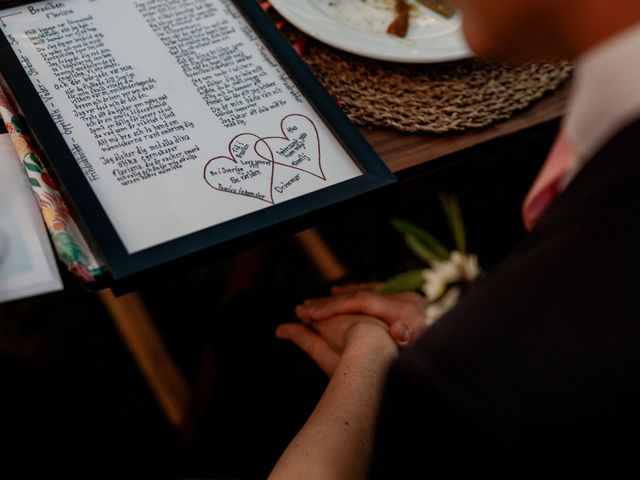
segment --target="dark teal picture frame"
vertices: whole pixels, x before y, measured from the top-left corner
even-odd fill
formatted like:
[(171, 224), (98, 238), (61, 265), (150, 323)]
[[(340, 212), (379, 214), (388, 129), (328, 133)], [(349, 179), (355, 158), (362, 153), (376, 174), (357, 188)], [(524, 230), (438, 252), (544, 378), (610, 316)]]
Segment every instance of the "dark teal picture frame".
[[(130, 289), (141, 276), (172, 267), (180, 262), (201, 261), (204, 255), (210, 258), (227, 254), (247, 247), (274, 232), (309, 225), (310, 216), (396, 183), (395, 177), (310, 71), (285, 38), (255, 0), (233, 0), (250, 24), (274, 55), (329, 129), (362, 171), (362, 176), (264, 209), (133, 254), (129, 254), (85, 177), (5, 36), (0, 33), (0, 70), (4, 86), (61, 185), (65, 196), (80, 225), (106, 262), (109, 277), (105, 283)], [(0, 18), (12, 8), (32, 1), (0, 1)]]

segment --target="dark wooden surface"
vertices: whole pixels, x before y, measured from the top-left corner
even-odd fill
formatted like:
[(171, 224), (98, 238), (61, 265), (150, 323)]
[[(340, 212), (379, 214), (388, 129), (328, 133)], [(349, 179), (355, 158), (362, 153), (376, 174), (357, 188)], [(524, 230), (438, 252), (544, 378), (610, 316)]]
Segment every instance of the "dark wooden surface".
[(507, 120), (495, 124), (486, 128), (466, 131), (466, 132), (449, 134), (405, 133), (389, 129), (362, 127), (359, 129), (394, 173), (401, 174), (418, 170), (431, 162), (456, 155), (484, 144), (548, 125), (557, 123), (564, 113), (568, 102), (570, 87), (569, 81), (558, 90), (549, 94), (526, 109)]

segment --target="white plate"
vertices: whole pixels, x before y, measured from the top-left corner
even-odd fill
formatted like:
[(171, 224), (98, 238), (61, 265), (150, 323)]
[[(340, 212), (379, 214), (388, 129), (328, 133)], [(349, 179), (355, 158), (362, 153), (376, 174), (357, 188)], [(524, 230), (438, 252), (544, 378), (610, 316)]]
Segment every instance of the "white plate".
[(427, 8), (416, 3), (417, 8), (413, 10), (407, 37), (402, 39), (386, 33), (386, 29), (395, 17), (393, 9), (394, 0), (271, 0), (271, 4), (282, 16), (299, 29), (314, 38), (342, 50), (363, 56), (381, 60), (409, 63), (431, 63), (457, 60), (473, 56), (463, 37), (459, 12), (452, 19), (446, 19)]

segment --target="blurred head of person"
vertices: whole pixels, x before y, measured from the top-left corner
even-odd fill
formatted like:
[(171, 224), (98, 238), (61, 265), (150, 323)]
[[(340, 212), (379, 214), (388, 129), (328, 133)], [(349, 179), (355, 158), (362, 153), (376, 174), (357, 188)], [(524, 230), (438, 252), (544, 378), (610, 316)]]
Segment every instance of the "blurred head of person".
[(455, 0), (462, 11), (464, 31), (469, 45), (479, 58), (506, 61), (514, 61), (574, 59), (606, 39), (640, 22), (640, 0)]

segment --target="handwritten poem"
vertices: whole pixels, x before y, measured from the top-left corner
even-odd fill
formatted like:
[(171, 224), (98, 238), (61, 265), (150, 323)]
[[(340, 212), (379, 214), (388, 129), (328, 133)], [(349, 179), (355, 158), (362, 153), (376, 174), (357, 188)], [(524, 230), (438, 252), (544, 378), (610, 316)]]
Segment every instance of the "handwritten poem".
[(10, 8), (0, 7), (0, 27), (46, 109), (52, 125), (65, 141), (69, 152), (44, 152), (57, 156), (70, 155), (94, 191), (129, 253), (134, 253), (362, 175), (357, 166), (231, 0), (64, 0), (37, 2)]

